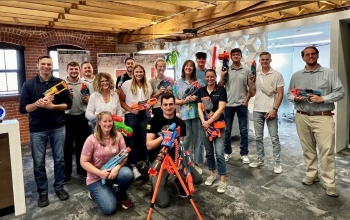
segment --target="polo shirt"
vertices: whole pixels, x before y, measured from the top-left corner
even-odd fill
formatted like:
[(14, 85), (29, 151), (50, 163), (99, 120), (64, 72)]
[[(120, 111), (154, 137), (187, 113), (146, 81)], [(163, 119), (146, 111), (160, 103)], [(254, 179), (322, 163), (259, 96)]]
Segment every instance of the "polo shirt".
[[(226, 90), (225, 88), (220, 86), (216, 86), (216, 90), (215, 88), (209, 95), (209, 92), (207, 90), (207, 86), (206, 86), (199, 89), (198, 94), (198, 103), (202, 103), (202, 102), (201, 98), (209, 96), (212, 102), (213, 106), (212, 111), (214, 112), (218, 110), (219, 106), (219, 102), (222, 101), (227, 103), (227, 95)], [(216, 121), (225, 120), (224, 113), (222, 113), (218, 119)]]
[(227, 73), (229, 78), (227, 82), (225, 83), (225, 87), (227, 92), (228, 100), (227, 106), (233, 107), (242, 105), (242, 104), (246, 98), (248, 89), (248, 79), (250, 74), (250, 70), (247, 68), (242, 66), (242, 64), (238, 69), (234, 69), (233, 64)]

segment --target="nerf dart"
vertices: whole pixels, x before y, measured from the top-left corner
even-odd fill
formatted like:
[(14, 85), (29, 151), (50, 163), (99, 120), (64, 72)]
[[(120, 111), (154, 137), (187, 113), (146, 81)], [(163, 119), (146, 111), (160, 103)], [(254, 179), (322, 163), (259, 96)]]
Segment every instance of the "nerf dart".
[(60, 93), (68, 88), (65, 82), (66, 81), (62, 81), (59, 83), (47, 90), (43, 93), (45, 97), (46, 96), (51, 95), (55, 95)]
[[(127, 148), (124, 149), (118, 154), (112, 158), (105, 164), (100, 168), (101, 172), (103, 170), (110, 170), (112, 169), (123, 161), (128, 155), (131, 150), (128, 146)], [(102, 186), (103, 184), (104, 186), (106, 181), (105, 179), (101, 179)]]
[(195, 81), (194, 83), (193, 81), (189, 88), (186, 89), (182, 97), (183, 101), (187, 96), (192, 95), (196, 95), (198, 91), (200, 88), (200, 83), (199, 85), (198, 81)]
[(84, 95), (90, 95), (89, 89), (88, 88), (86, 84), (84, 83), (82, 83), (80, 89), (81, 94)]
[(163, 86), (165, 88), (166, 88), (170, 85), (171, 85), (173, 81), (170, 77), (166, 77), (158, 84), (157, 88), (158, 90)]

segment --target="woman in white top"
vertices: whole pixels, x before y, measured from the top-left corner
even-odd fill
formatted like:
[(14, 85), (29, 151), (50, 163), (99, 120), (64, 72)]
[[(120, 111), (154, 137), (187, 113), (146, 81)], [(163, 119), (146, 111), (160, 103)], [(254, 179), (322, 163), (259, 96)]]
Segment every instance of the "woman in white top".
[(108, 111), (118, 116), (122, 117), (123, 115), (122, 109), (120, 104), (119, 97), (114, 91), (114, 81), (110, 74), (108, 73), (101, 72), (94, 77), (93, 85), (95, 92), (91, 94), (87, 107), (85, 115), (92, 125), (92, 130), (94, 130), (96, 123), (97, 114), (104, 111)]
[[(137, 108), (131, 108), (132, 104), (137, 105), (138, 102), (146, 100), (150, 98), (153, 91), (151, 85), (147, 82), (145, 70), (141, 65), (135, 65), (133, 70), (132, 79), (124, 82), (119, 93), (121, 105), (125, 110), (125, 124), (129, 126), (133, 129), (133, 135), (131, 138), (127, 138), (128, 146), (130, 146), (131, 150), (129, 154), (129, 162), (133, 169), (134, 177), (136, 179), (140, 177), (141, 175), (136, 166), (137, 160), (138, 159), (137, 155), (142, 154), (142, 158), (145, 164), (147, 160), (148, 155), (148, 151), (146, 147), (146, 126), (148, 122), (148, 116), (146, 112), (147, 110), (140, 110)], [(141, 144), (136, 144), (138, 140)]]

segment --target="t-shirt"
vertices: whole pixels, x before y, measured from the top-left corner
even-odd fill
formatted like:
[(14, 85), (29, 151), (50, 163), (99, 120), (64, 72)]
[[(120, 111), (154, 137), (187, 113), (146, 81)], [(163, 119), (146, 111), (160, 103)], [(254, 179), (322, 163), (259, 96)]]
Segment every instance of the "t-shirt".
[(80, 78), (76, 83), (69, 82), (68, 76), (65, 80), (66, 83), (70, 91), (70, 89), (71, 89), (73, 93), (72, 101), (72, 105), (70, 109), (65, 110), (65, 114), (72, 115), (79, 115), (85, 113), (87, 105), (84, 103), (82, 99), (83, 95), (81, 93), (81, 84), (84, 83)]
[[(116, 89), (120, 89), (120, 88), (123, 83), (131, 79), (132, 79), (127, 73), (127, 72), (123, 74), (124, 75), (118, 77), (116, 83)], [(121, 85), (119, 85), (118, 87), (118, 85), (121, 80), (123, 76), (123, 81), (122, 79)]]
[[(153, 90), (153, 92), (154, 94), (158, 92), (160, 90), (157, 88), (159, 84), (162, 80), (154, 78), (153, 78), (149, 80), (149, 82)], [(172, 93), (173, 80), (171, 78), (171, 84), (165, 89), (167, 89), (169, 93), (170, 92)], [(160, 100), (162, 96), (161, 94), (158, 98), (158, 100), (157, 104), (152, 107), (154, 108), (159, 108), (160, 106)]]
[(205, 77), (205, 73), (206, 69), (202, 70), (198, 69), (196, 69), (196, 75), (197, 79), (200, 79), (206, 86), (207, 84)]
[[(97, 140), (93, 133), (86, 140), (82, 150), (82, 155), (88, 156), (92, 158), (90, 158), (90, 163), (94, 166), (99, 169), (113, 157), (115, 156), (122, 150), (127, 147), (126, 146), (122, 134), (118, 132), (117, 135), (116, 141), (114, 145), (112, 145), (112, 138), (110, 138), (104, 141), (105, 145), (105, 146), (100, 145)], [(88, 185), (93, 183), (101, 179), (99, 176), (90, 172), (87, 172), (86, 184)]]
[[(206, 86), (199, 89), (198, 94), (198, 102), (202, 104), (202, 100), (200, 100), (204, 97), (209, 96), (211, 100), (213, 105), (212, 112), (213, 112), (217, 111), (219, 106), (219, 102), (222, 101), (227, 103), (227, 95), (225, 87), (217, 86), (217, 88), (209, 94), (207, 90), (207, 86)], [(224, 114), (222, 113), (218, 119), (216, 121), (225, 120)]]
[[(165, 118), (162, 114), (162, 116), (155, 116), (149, 120), (149, 121), (146, 128), (147, 129), (147, 133), (151, 133), (156, 134), (156, 135), (155, 139), (159, 137), (158, 133), (164, 129), (165, 129), (174, 122), (176, 123), (176, 127), (180, 126), (180, 135), (178, 136), (182, 137), (186, 136), (186, 125), (184, 121), (177, 117), (171, 118), (173, 119), (169, 119)], [(150, 151), (148, 157), (150, 162), (153, 162), (154, 160), (158, 154), (161, 148), (160, 144), (159, 146)], [(174, 159), (175, 153), (175, 147), (173, 147), (169, 153), (172, 158), (173, 159)]]

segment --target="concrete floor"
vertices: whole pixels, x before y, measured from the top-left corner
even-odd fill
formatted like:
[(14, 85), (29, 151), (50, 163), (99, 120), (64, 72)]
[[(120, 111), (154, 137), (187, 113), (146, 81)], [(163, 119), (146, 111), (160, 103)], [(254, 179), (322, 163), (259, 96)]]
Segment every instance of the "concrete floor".
[[(227, 177), (228, 191), (224, 194), (218, 194), (216, 190), (217, 182), (211, 187), (203, 185), (197, 186), (193, 198), (204, 220), (245, 219), (259, 220), (266, 219), (281, 219), (296, 220), (305, 219), (350, 220), (350, 180), (349, 173), (350, 149), (345, 149), (336, 155), (337, 167), (337, 187), (341, 197), (333, 198), (326, 195), (321, 183), (317, 183), (311, 186), (306, 186), (301, 184), (304, 174), (304, 165), (301, 148), (299, 143), (294, 124), (290, 123), (282, 123), (279, 132), (282, 149), (281, 156), (284, 173), (277, 175), (273, 173), (272, 145), (269, 138), (265, 139), (266, 158), (264, 167), (254, 169), (242, 164), (239, 155), (239, 137), (232, 139), (233, 154), (227, 165), (228, 172)], [(135, 206), (128, 210), (123, 210), (119, 205), (116, 214), (108, 217), (102, 215), (94, 202), (87, 198), (87, 190), (84, 179), (74, 175), (71, 182), (65, 188), (71, 196), (67, 201), (59, 201), (52, 188), (53, 178), (53, 163), (49, 149), (46, 163), (49, 179), (50, 195), (49, 193), (50, 205), (44, 208), (37, 207), (37, 199), (36, 186), (34, 181), (30, 149), (26, 145), (23, 149), (23, 160), (27, 213), (20, 216), (8, 215), (0, 218), (21, 220), (26, 219), (46, 220), (67, 219), (126, 219), (131, 220), (146, 219), (151, 199), (151, 185), (147, 182), (135, 181), (128, 194)], [(178, 196), (176, 187), (173, 182), (169, 181), (173, 198), (171, 206), (164, 209), (155, 208), (151, 219), (196, 219), (196, 215), (188, 199), (183, 199)], [(250, 136), (249, 148), (251, 161), (255, 158), (256, 152), (254, 138)], [(204, 169), (203, 177), (208, 177), (208, 171)]]

